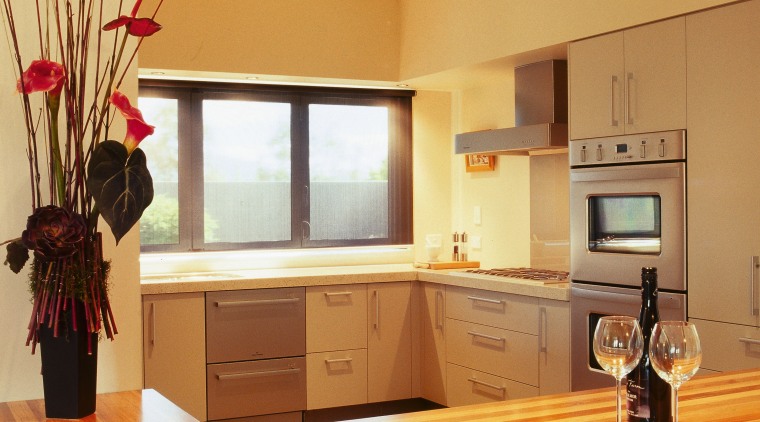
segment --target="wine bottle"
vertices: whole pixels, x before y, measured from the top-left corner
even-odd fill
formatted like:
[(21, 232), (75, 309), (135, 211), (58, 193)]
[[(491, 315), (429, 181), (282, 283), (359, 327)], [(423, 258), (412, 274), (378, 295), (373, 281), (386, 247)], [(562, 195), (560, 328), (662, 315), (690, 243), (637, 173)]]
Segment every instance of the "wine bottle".
[(641, 274), (642, 286), (642, 304), (638, 319), (644, 341), (644, 352), (639, 363), (627, 376), (626, 393), (627, 412), (629, 421), (643, 421), (652, 422), (669, 421), (671, 413), (671, 390), (669, 384), (658, 376), (652, 368), (648, 353), (650, 340), (653, 327), (659, 320), (659, 314), (657, 304), (658, 291), (657, 286), (657, 269), (652, 267), (644, 267)]

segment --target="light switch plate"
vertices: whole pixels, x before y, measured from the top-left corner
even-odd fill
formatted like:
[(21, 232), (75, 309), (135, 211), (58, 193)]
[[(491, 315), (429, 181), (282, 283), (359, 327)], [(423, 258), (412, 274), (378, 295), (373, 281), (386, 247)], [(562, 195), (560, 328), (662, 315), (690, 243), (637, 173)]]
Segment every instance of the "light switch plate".
[(474, 236), (470, 236), (469, 240), (472, 248), (475, 249), (481, 249), (482, 239), (481, 241), (481, 236), (477, 235), (472, 235)]

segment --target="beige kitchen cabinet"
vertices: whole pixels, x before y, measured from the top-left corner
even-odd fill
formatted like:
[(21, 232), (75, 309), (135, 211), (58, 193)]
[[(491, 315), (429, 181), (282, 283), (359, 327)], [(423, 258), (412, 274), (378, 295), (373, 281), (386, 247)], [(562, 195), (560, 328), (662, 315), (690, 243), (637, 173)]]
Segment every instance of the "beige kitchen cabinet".
[(538, 388), (491, 374), (451, 363), (447, 367), (447, 389), (449, 393), (449, 407), (461, 406), (513, 399), (533, 397), (538, 396)]
[(750, 359), (760, 353), (760, 334), (755, 328), (760, 326), (760, 271), (757, 258), (760, 254), (760, 192), (758, 188), (760, 147), (760, 120), (757, 116), (760, 105), (760, 34), (757, 24), (760, 20), (760, 1), (749, 1), (686, 16), (688, 66), (687, 70), (688, 88), (687, 195), (688, 241), (688, 316), (695, 321), (705, 344), (703, 367), (716, 370), (760, 365), (760, 361)]
[(539, 374), (539, 390), (541, 395), (569, 392), (571, 388), (570, 377), (570, 302), (551, 300), (540, 298), (539, 303), (539, 332), (538, 336), (539, 346), (538, 356)]
[(569, 49), (569, 107), (570, 139), (579, 139), (686, 128), (686, 67), (685, 22), (684, 17), (680, 17), (570, 43)]
[(367, 314), (368, 340), (367, 352), (368, 358), (368, 402), (376, 402), (411, 398), (412, 381), (411, 288), (411, 281), (403, 282), (377, 283), (368, 284), (368, 310)]
[(445, 286), (432, 283), (422, 283), (421, 293), (422, 297), (422, 307), (421, 314), (422, 324), (421, 346), (421, 397), (446, 406), (446, 381), (445, 308)]
[(143, 295), (143, 338), (144, 360), (144, 388), (154, 389), (199, 420), (206, 420), (206, 400), (205, 317), (204, 309), (205, 305), (204, 292), (198, 293), (186, 293), (151, 295)]
[(306, 340), (307, 362), (307, 410), (367, 403), (367, 284), (348, 285), (314, 286), (306, 287)]

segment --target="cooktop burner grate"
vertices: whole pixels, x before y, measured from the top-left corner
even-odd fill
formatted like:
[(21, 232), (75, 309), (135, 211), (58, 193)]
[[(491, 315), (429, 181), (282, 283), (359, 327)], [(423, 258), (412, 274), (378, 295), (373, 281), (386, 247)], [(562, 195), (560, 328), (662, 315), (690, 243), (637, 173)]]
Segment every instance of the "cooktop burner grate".
[(565, 280), (569, 277), (569, 272), (561, 271), (526, 268), (494, 268), (492, 269), (477, 269), (467, 270), (466, 272), (479, 274), (492, 275), (524, 279), (537, 280)]

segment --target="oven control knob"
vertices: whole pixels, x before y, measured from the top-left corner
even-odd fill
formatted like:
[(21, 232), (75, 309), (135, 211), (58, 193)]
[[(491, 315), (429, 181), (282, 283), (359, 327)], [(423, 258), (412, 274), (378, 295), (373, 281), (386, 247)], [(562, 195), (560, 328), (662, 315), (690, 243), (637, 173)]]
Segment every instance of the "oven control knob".
[(585, 145), (581, 147), (580, 154), (580, 161), (582, 162), (586, 162), (587, 159), (586, 154), (587, 150)]
[(646, 158), (646, 145), (645, 141), (642, 141), (642, 143), (640, 146), (640, 158)]
[(597, 161), (602, 161), (603, 157), (602, 150), (602, 146), (603, 145), (599, 144), (596, 151), (596, 157)]
[(665, 157), (666, 153), (665, 148), (665, 140), (663, 139), (660, 140), (659, 149), (659, 156), (661, 157)]

